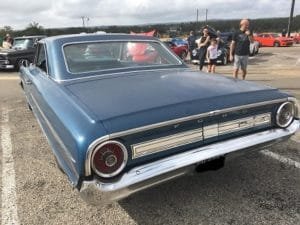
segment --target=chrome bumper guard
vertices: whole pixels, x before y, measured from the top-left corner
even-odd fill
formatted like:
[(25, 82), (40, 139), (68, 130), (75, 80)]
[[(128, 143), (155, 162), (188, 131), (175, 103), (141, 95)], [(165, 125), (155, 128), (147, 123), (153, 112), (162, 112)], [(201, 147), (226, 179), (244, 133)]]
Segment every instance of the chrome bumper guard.
[(13, 69), (14, 67), (14, 65), (11, 65), (8, 60), (0, 60), (0, 68), (3, 69)]
[(105, 183), (98, 180), (84, 181), (83, 182), (79, 191), (82, 198), (88, 203), (96, 205), (102, 205), (111, 201), (119, 200), (128, 196), (133, 193), (190, 172), (196, 165), (212, 159), (242, 150), (259, 150), (272, 144), (286, 140), (300, 129), (300, 121), (295, 119), (290, 126), (284, 129), (277, 128), (229, 140), (216, 143), (201, 147), (182, 153), (178, 154), (150, 163), (136, 167), (125, 173), (118, 181), (110, 183)]

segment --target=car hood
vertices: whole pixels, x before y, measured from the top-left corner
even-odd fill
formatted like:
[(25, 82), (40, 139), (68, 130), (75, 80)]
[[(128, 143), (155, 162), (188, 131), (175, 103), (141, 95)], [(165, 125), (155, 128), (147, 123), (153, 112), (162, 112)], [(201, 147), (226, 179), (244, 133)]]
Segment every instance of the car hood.
[(192, 115), (214, 110), (231, 107), (274, 99), (282, 97), (284, 94), (275, 89), (261, 85), (246, 81), (238, 80), (219, 75), (211, 75), (195, 71), (185, 70), (164, 70), (158, 71), (139, 72), (132, 74), (124, 74), (117, 76), (109, 76), (84, 80), (80, 80), (65, 84), (65, 88), (70, 92), (72, 97), (76, 102), (80, 102), (85, 109), (89, 110), (92, 115), (97, 121), (102, 122), (108, 133), (111, 133), (159, 122)]

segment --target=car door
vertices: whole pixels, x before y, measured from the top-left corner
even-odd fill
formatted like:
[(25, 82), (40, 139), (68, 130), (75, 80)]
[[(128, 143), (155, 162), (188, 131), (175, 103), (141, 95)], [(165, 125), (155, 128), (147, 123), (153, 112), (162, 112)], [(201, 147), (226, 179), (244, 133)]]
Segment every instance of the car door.
[(258, 41), (260, 46), (264, 46), (263, 39), (263, 34), (257, 34), (259, 35), (255, 36), (255, 40)]
[(265, 34), (264, 37), (264, 41), (266, 46), (273, 46), (273, 43), (272, 38), (269, 34)]

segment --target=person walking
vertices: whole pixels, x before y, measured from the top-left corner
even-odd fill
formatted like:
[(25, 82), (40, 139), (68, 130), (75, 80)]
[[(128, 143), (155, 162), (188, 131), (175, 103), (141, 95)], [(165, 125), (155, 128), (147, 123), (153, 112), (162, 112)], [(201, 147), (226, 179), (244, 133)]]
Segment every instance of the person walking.
[(236, 32), (233, 33), (232, 41), (230, 47), (230, 61), (234, 61), (234, 69), (233, 74), (234, 78), (238, 78), (239, 69), (241, 68), (242, 72), (242, 77), (243, 81), (246, 78), (247, 72), (248, 59), (250, 51), (249, 49), (250, 47), (250, 43), (253, 43), (253, 36), (249, 29), (250, 24), (248, 19), (242, 19), (240, 22), (240, 29)]
[(200, 39), (198, 46), (199, 50), (199, 67), (200, 71), (202, 71), (204, 64), (206, 56), (207, 49), (209, 45), (210, 38), (207, 27), (206, 26), (203, 30), (203, 34)]
[(207, 49), (207, 53), (206, 55), (208, 63), (208, 72), (211, 73), (215, 73), (215, 69), (217, 64), (218, 52), (218, 40), (212, 38), (210, 42), (210, 46)]
[(190, 34), (188, 38), (187, 37), (188, 47), (190, 58), (191, 59), (192, 57), (192, 52), (197, 46), (196, 42), (196, 38), (194, 34), (194, 31), (190, 31)]

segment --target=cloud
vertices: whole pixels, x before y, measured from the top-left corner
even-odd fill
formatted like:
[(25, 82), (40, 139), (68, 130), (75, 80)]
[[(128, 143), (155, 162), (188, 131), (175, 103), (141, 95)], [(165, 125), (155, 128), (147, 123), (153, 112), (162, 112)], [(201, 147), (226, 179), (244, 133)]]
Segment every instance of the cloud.
[[(198, 0), (107, 0), (59, 0), (40, 1), (30, 0), (16, 0), (11, 4), (2, 4), (0, 14), (0, 26), (9, 25), (16, 29), (23, 29), (32, 21), (38, 22), (43, 26), (49, 28), (58, 27), (81, 26), (81, 17), (86, 16), (90, 18), (89, 23), (90, 26), (112, 25), (128, 25), (148, 23), (155, 23), (192, 21), (196, 21), (196, 9), (199, 8), (199, 20), (205, 20), (205, 9), (208, 8), (208, 19), (250, 18), (273, 17), (288, 17), (291, 2), (287, 0), (259, 0), (255, 1), (229, 0), (225, 1), (221, 0), (212, 0), (208, 1)], [(295, 11), (295, 15), (300, 14), (300, 5), (296, 1)]]

